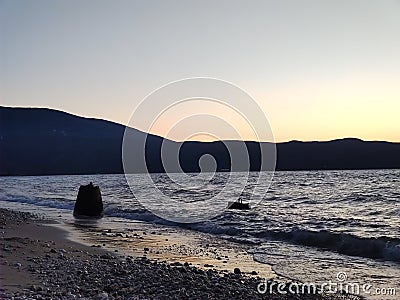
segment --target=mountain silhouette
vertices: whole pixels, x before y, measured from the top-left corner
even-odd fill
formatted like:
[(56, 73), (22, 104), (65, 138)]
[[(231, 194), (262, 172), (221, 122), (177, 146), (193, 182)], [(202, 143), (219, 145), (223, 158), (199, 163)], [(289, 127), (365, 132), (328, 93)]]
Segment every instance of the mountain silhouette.
[[(100, 174), (123, 173), (122, 156), (122, 142), (126, 127), (120, 124), (98, 119), (80, 117), (60, 111), (44, 108), (20, 108), (0, 107), (0, 175), (45, 175), (68, 174)], [(277, 157), (276, 170), (308, 170), (375, 169), (400, 168), (400, 143), (380, 142), (368, 142), (357, 139), (350, 138), (323, 142), (306, 142), (294, 141), (276, 144)], [(165, 172), (160, 153), (163, 143), (179, 153), (179, 162), (184, 172), (200, 172), (199, 159), (207, 153), (215, 158), (216, 171), (236, 170), (246, 170), (247, 164), (232, 166), (230, 150), (242, 147), (244, 142), (234, 141), (200, 142), (176, 142), (129, 128), (129, 134), (139, 140), (146, 140), (145, 154), (148, 172)], [(270, 143), (245, 142), (251, 171), (260, 170), (262, 161), (261, 150), (270, 151), (274, 145)], [(134, 169), (133, 172), (142, 172), (146, 170)], [(270, 169), (272, 165), (267, 165), (265, 169)]]

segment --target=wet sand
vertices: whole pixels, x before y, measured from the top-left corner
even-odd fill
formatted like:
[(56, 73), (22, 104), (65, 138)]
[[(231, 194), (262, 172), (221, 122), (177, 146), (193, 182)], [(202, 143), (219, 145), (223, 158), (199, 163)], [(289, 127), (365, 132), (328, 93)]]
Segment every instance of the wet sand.
[(240, 244), (222, 239), (217, 239), (208, 234), (172, 227), (168, 227), (151, 224), (144, 224), (141, 222), (131, 223), (128, 228), (117, 227), (104, 229), (104, 227), (86, 226), (81, 222), (79, 226), (81, 235), (73, 237), (75, 240), (93, 247), (103, 248), (113, 252), (117, 251), (125, 255), (131, 255), (135, 257), (145, 257), (152, 260), (163, 261), (170, 263), (186, 263), (207, 270), (211, 268), (225, 273), (232, 272), (235, 268), (239, 268), (242, 274), (249, 276), (257, 276), (270, 279), (279, 277), (272, 270), (271, 266), (267, 264), (262, 264), (254, 261), (252, 255), (248, 254), (247, 250), (255, 246)]

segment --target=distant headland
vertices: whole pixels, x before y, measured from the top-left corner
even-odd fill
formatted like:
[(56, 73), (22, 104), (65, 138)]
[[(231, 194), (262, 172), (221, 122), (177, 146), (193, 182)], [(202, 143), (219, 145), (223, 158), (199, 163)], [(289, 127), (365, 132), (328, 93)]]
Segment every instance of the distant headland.
[[(41, 175), (76, 174), (102, 174), (123, 173), (122, 158), (122, 142), (125, 129), (123, 125), (104, 120), (80, 117), (60, 111), (43, 108), (22, 108), (0, 107), (0, 175)], [(280, 143), (276, 143), (277, 155), (276, 170), (333, 170), (356, 169), (400, 169), (400, 143), (395, 143), (380, 141), (364, 141), (352, 138), (322, 142), (307, 142), (295, 141)], [(158, 136), (145, 133), (135, 129), (130, 129), (139, 137), (147, 137), (146, 152), (146, 158), (149, 172), (164, 172), (160, 154), (162, 142), (177, 143), (180, 148), (179, 157), (182, 168), (185, 172), (199, 172), (199, 158), (205, 154), (210, 154), (216, 159), (218, 171), (230, 170), (230, 157), (223, 141), (211, 142), (188, 142), (178, 143)], [(255, 171), (260, 170), (260, 149), (269, 143), (245, 142), (249, 154), (251, 170)], [(227, 143), (240, 143), (232, 140)]]

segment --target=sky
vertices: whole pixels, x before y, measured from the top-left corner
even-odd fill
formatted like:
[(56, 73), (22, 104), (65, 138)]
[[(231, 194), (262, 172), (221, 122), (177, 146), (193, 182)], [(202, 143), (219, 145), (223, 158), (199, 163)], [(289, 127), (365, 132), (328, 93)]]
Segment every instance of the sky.
[[(254, 99), (269, 121), (276, 142), (295, 140), (312, 141), (352, 137), (370, 140), (400, 141), (400, 0), (312, 0), (192, 1), (168, 0), (164, 1), (42, 0), (0, 0), (0, 106), (48, 107), (83, 116), (105, 119), (127, 125), (138, 104), (155, 90), (171, 82), (192, 77), (208, 77), (227, 81), (242, 89)], [(218, 107), (209, 101), (199, 104), (198, 98), (191, 105), (187, 104), (165, 113), (152, 127), (151, 132), (176, 140), (198, 139), (204, 140), (237, 138), (224, 128), (233, 127), (245, 141), (255, 139), (250, 129), (251, 125), (226, 107)], [(221, 118), (214, 124), (213, 119), (197, 122), (196, 115), (191, 123), (188, 116), (218, 112)], [(217, 136), (208, 131), (214, 125), (220, 129)], [(198, 125), (203, 123), (208, 125), (204, 134)], [(221, 119), (230, 126), (219, 126)], [(154, 102), (153, 106), (162, 108), (160, 103)], [(181, 127), (173, 127), (182, 120)]]

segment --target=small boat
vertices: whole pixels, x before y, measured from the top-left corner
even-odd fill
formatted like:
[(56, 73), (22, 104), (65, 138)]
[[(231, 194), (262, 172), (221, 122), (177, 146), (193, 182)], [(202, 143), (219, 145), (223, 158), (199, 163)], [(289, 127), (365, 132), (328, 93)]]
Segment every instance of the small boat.
[(230, 209), (245, 210), (249, 210), (250, 208), (250, 207), (249, 203), (243, 203), (242, 200), (237, 200), (239, 201), (230, 202), (228, 203), (228, 207), (226, 208)]

